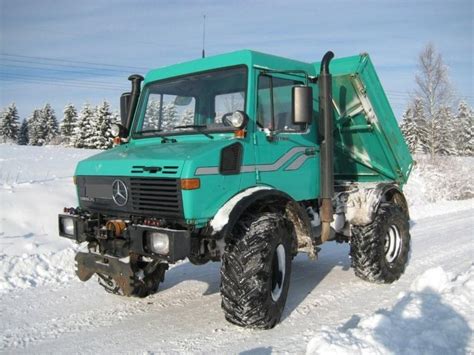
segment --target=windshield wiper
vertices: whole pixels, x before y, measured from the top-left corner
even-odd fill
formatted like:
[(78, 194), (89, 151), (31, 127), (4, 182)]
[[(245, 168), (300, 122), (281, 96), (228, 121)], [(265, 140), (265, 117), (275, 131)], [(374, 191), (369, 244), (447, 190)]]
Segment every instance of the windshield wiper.
[(195, 128), (197, 132), (201, 133), (202, 134), (211, 139), (213, 139), (215, 138), (211, 135), (201, 130), (208, 127), (206, 126), (208, 125), (181, 125), (173, 127), (173, 129), (178, 129), (191, 128)]
[(145, 130), (136, 132), (136, 134), (140, 134), (153, 133), (161, 132), (164, 130), (160, 129), (154, 129), (152, 130)]

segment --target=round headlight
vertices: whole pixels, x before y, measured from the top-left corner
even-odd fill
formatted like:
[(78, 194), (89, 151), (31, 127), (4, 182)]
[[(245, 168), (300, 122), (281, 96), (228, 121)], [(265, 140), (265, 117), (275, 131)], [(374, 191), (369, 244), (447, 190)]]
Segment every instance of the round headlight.
[(112, 124), (111, 127), (111, 133), (113, 137), (118, 137), (120, 135), (121, 129), (119, 125), (117, 124)]
[(244, 124), (245, 120), (245, 116), (242, 112), (238, 111), (234, 111), (229, 119), (229, 120), (234, 127), (237, 128), (242, 128), (242, 127)]

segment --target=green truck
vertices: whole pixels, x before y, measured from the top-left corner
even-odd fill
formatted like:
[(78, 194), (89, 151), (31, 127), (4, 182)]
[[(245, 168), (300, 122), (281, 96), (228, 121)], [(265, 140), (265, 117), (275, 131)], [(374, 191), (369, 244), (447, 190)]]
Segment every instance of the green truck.
[(243, 50), (174, 65), (150, 71), (145, 77), (130, 75), (131, 91), (121, 95), (121, 124), (113, 125), (116, 147), (79, 162), (74, 175), (79, 206), (65, 209), (59, 216), (59, 235), (87, 245), (87, 252), (78, 252), (75, 258), (78, 277), (85, 282), (95, 274), (106, 291), (119, 295), (145, 297), (157, 291), (170, 265), (186, 258), (197, 266), (213, 260), (221, 262), (221, 304), (227, 320), (243, 327), (270, 328), (280, 321), (288, 293), (292, 259), (301, 251), (316, 260), (322, 243), (333, 241), (350, 243), (351, 264), (357, 276), (371, 282), (390, 283), (401, 277), (407, 263), (410, 246), (408, 205), (401, 189), (407, 181), (413, 161), (368, 54), (335, 59), (333, 52), (327, 52), (320, 62), (307, 63), (248, 50)]

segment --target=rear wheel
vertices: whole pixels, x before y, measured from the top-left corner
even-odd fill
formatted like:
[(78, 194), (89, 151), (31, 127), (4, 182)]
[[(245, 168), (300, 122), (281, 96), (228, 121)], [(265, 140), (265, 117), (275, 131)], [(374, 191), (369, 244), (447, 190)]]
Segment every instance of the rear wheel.
[(392, 203), (384, 203), (379, 208), (376, 216), (374, 220), (371, 224), (364, 226), (356, 226), (352, 227), (351, 248), (352, 265), (355, 271), (356, 276), (368, 281), (379, 283), (391, 283), (399, 279), (403, 273), (408, 262), (408, 258), (410, 247), (410, 242), (409, 223), (407, 215), (399, 206)]
[(294, 232), (290, 222), (281, 215), (274, 213), (264, 213), (254, 217), (250, 216), (245, 216), (233, 231), (231, 240), (227, 243), (225, 252), (222, 259), (221, 276), (221, 286), (222, 306), (227, 320), (239, 326), (267, 329), (275, 326), (280, 319), (285, 305), (288, 291), (291, 269), (291, 248)]

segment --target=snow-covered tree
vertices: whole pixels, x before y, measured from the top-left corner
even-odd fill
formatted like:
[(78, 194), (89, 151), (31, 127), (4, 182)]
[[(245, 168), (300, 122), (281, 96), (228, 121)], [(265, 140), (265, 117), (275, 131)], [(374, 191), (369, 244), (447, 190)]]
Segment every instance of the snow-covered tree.
[(455, 131), (454, 124), (454, 118), (449, 107), (441, 106), (436, 114), (432, 120), (432, 124), (433, 130), (431, 146), (435, 154), (440, 155), (455, 155), (456, 153)]
[(156, 99), (151, 99), (148, 103), (146, 112), (145, 117), (143, 130), (156, 130), (161, 128), (160, 125), (160, 100)]
[(416, 128), (416, 142), (413, 148), (413, 153), (427, 153), (430, 145), (429, 128), (427, 121), (425, 117), (422, 103), (422, 99), (416, 98), (413, 103), (412, 110), (413, 118), (413, 122)]
[(24, 119), (21, 124), (19, 132), (18, 139), (17, 143), (20, 145), (27, 145), (29, 144), (28, 125), (28, 121), (25, 119)]
[(59, 132), (58, 127), (58, 123), (54, 111), (48, 102), (43, 108), (40, 113), (41, 117), (41, 120), (44, 125), (45, 129), (44, 142), (46, 144), (56, 143), (56, 138)]
[(29, 145), (40, 146), (44, 144), (45, 128), (41, 118), (41, 110), (35, 109), (32, 114), (28, 120), (28, 135)]
[(474, 140), (473, 135), (474, 117), (473, 110), (468, 105), (465, 101), (461, 101), (458, 106), (457, 119), (458, 124), (457, 141), (457, 148), (459, 155), (472, 156), (474, 152)]
[(18, 137), (19, 125), (19, 121), (18, 112), (14, 102), (11, 105), (7, 107), (5, 111), (2, 113), (0, 123), (0, 138), (3, 143), (10, 143), (17, 142)]
[(92, 126), (93, 132), (89, 143), (88, 144), (89, 148), (106, 149), (112, 147), (113, 143), (112, 138), (113, 138), (110, 130), (113, 116), (110, 110), (110, 106), (107, 101), (103, 101), (103, 103), (96, 107), (94, 118), (92, 121)]
[(189, 108), (183, 112), (183, 113), (181, 117), (181, 122), (178, 124), (183, 125), (190, 125), (194, 124), (194, 110)]
[(409, 148), (410, 152), (414, 153), (416, 148), (418, 139), (416, 123), (414, 121), (413, 116), (413, 112), (411, 108), (408, 108), (403, 115), (402, 121), (400, 127), (402, 133)]
[(163, 108), (163, 114), (162, 125), (161, 129), (166, 130), (170, 130), (174, 127), (180, 125), (178, 121), (178, 115), (176, 107), (174, 103), (170, 101), (170, 103), (164, 105)]
[(67, 145), (71, 145), (71, 140), (74, 133), (75, 128), (77, 119), (77, 110), (73, 104), (69, 103), (65, 107), (63, 111), (63, 119), (60, 126), (60, 131), (63, 144)]
[(92, 122), (94, 119), (94, 110), (89, 103), (85, 103), (78, 117), (77, 123), (74, 132), (71, 142), (74, 147), (81, 148), (85, 148), (89, 147), (90, 141), (93, 134)]

